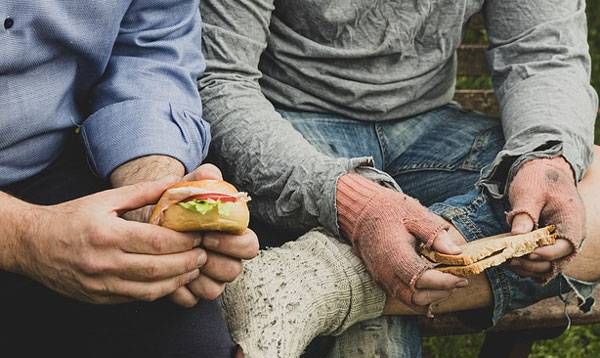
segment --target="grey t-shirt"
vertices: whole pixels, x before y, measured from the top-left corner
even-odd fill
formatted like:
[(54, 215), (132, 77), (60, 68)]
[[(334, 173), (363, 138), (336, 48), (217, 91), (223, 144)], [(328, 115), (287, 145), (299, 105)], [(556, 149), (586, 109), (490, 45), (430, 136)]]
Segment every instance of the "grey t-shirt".
[(590, 70), (584, 0), (422, 0), (416, 1), (382, 0), (205, 0), (200, 3), (204, 24), (204, 50), (208, 68), (199, 82), (206, 120), (212, 124), (213, 150), (220, 164), (236, 184), (253, 194), (255, 212), (267, 221), (299, 228), (321, 225), (336, 233), (335, 184), (340, 175), (369, 162), (365, 159), (334, 159), (319, 153), (276, 112), (273, 105), (300, 110), (338, 113), (355, 119), (381, 121), (407, 117), (448, 103), (453, 98), (456, 72), (456, 49), (460, 44), (466, 22), (477, 12), (483, 12), (490, 43), (487, 56), (502, 114), (501, 118), (506, 139), (505, 147), (485, 174), (482, 183), (498, 198), (504, 193), (506, 180), (519, 164), (532, 156), (562, 154), (571, 164), (579, 181), (592, 160), (593, 125), (597, 109), (597, 95), (589, 84)]

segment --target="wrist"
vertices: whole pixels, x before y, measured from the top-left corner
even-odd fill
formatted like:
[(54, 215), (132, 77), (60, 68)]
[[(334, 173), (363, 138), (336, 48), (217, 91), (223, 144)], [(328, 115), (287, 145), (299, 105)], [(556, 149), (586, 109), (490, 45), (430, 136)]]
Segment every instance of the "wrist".
[(568, 161), (562, 156), (559, 156), (551, 158), (538, 158), (532, 159), (524, 163), (519, 170), (520, 171), (525, 167), (549, 167), (559, 171), (563, 174), (570, 178), (574, 180), (575, 176), (572, 168)]
[(159, 155), (151, 155), (132, 160), (120, 166), (114, 170), (110, 177), (111, 184), (115, 187), (119, 187), (143, 182), (159, 180), (167, 177), (182, 178), (185, 173), (185, 169), (182, 163), (178, 160), (169, 156)]
[(380, 193), (387, 190), (376, 183), (357, 174), (346, 174), (339, 178), (337, 185), (336, 196), (336, 205), (338, 213), (338, 220), (342, 233), (348, 237), (352, 242), (352, 237), (354, 229), (359, 223), (363, 213), (373, 198)]
[(20, 273), (22, 271), (22, 261), (27, 252), (26, 247), (26, 241), (35, 236), (39, 225), (39, 215), (40, 207), (25, 202), (13, 197), (0, 193), (0, 200), (2, 203), (0, 210), (0, 220), (1, 224), (0, 233), (0, 270)]

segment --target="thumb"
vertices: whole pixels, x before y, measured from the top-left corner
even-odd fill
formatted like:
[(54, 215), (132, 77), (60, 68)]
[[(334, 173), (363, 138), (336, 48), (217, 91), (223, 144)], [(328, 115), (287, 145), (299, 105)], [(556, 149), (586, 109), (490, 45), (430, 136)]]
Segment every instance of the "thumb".
[(111, 210), (119, 212), (127, 211), (137, 209), (147, 205), (155, 204), (168, 187), (177, 181), (174, 177), (167, 177), (156, 181), (144, 182), (109, 190), (97, 194), (100, 198)]
[(208, 179), (219, 180), (223, 180), (222, 174), (219, 168), (212, 164), (204, 164), (199, 167), (185, 176), (183, 179), (186, 181), (204, 180)]
[(511, 230), (511, 234), (515, 235), (522, 234), (530, 232), (535, 228), (536, 224), (534, 220), (530, 214), (526, 212), (521, 213), (517, 214), (512, 218)]
[(462, 250), (452, 239), (448, 231), (443, 229), (434, 241), (432, 247), (435, 251), (446, 254), (455, 255), (461, 254)]

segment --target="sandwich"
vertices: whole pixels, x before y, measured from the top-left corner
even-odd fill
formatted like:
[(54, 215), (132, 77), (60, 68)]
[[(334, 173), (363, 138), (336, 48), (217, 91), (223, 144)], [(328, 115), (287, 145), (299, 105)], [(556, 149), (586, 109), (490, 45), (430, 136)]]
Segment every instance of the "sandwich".
[(499, 265), (512, 258), (523, 256), (532, 252), (537, 248), (542, 246), (554, 244), (557, 236), (555, 232), (555, 227), (551, 225), (525, 234), (516, 235), (504, 234), (489, 237), (469, 242), (461, 246), (462, 252), (457, 255), (450, 255), (434, 251), (432, 248), (421, 248), (421, 254), (432, 262), (438, 265), (434, 268), (440, 271), (453, 274), (459, 276), (467, 276), (476, 275), (482, 272), (487, 268)]
[(163, 194), (154, 208), (149, 222), (158, 225), (177, 231), (185, 232), (192, 231), (217, 231), (235, 234), (241, 234), (247, 229), (249, 222), (249, 212), (247, 203), (250, 199), (246, 193), (240, 192), (232, 185), (222, 180), (201, 180), (177, 183), (168, 188)]

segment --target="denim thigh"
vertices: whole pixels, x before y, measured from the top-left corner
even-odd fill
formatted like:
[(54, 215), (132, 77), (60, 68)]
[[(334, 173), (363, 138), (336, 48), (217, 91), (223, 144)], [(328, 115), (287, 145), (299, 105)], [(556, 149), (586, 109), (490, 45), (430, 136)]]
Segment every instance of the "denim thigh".
[(479, 178), (482, 168), (491, 163), (504, 144), (503, 132), (499, 120), (474, 112), (468, 112), (454, 105), (449, 105), (403, 120), (386, 122), (376, 125), (381, 139), (385, 163), (384, 170), (394, 178), (405, 193), (418, 199), (426, 206), (472, 190)]
[[(292, 123), (313, 145), (326, 154), (343, 157), (374, 156), (376, 165), (392, 176), (406, 193), (418, 199), (432, 210), (452, 222), (468, 241), (509, 231), (504, 212), (508, 209), (506, 200), (494, 200), (479, 189), (476, 184), (484, 167), (491, 163), (504, 144), (500, 120), (474, 112), (468, 112), (455, 105), (451, 104), (407, 119), (374, 123), (344, 118), (337, 115), (282, 111), (282, 115)], [(493, 324), (509, 311), (527, 306), (547, 297), (558, 296), (571, 291), (575, 292), (582, 310), (589, 310), (593, 303), (592, 292), (595, 285), (561, 275), (544, 286), (528, 278), (523, 278), (501, 266), (485, 270), (495, 299), (491, 317)]]
[(375, 167), (379, 169), (383, 169), (383, 158), (374, 123), (370, 122), (351, 119), (333, 114), (278, 110), (282, 117), (290, 122), (298, 132), (319, 151), (327, 155), (334, 157), (343, 157), (347, 158), (368, 156), (373, 158)]

